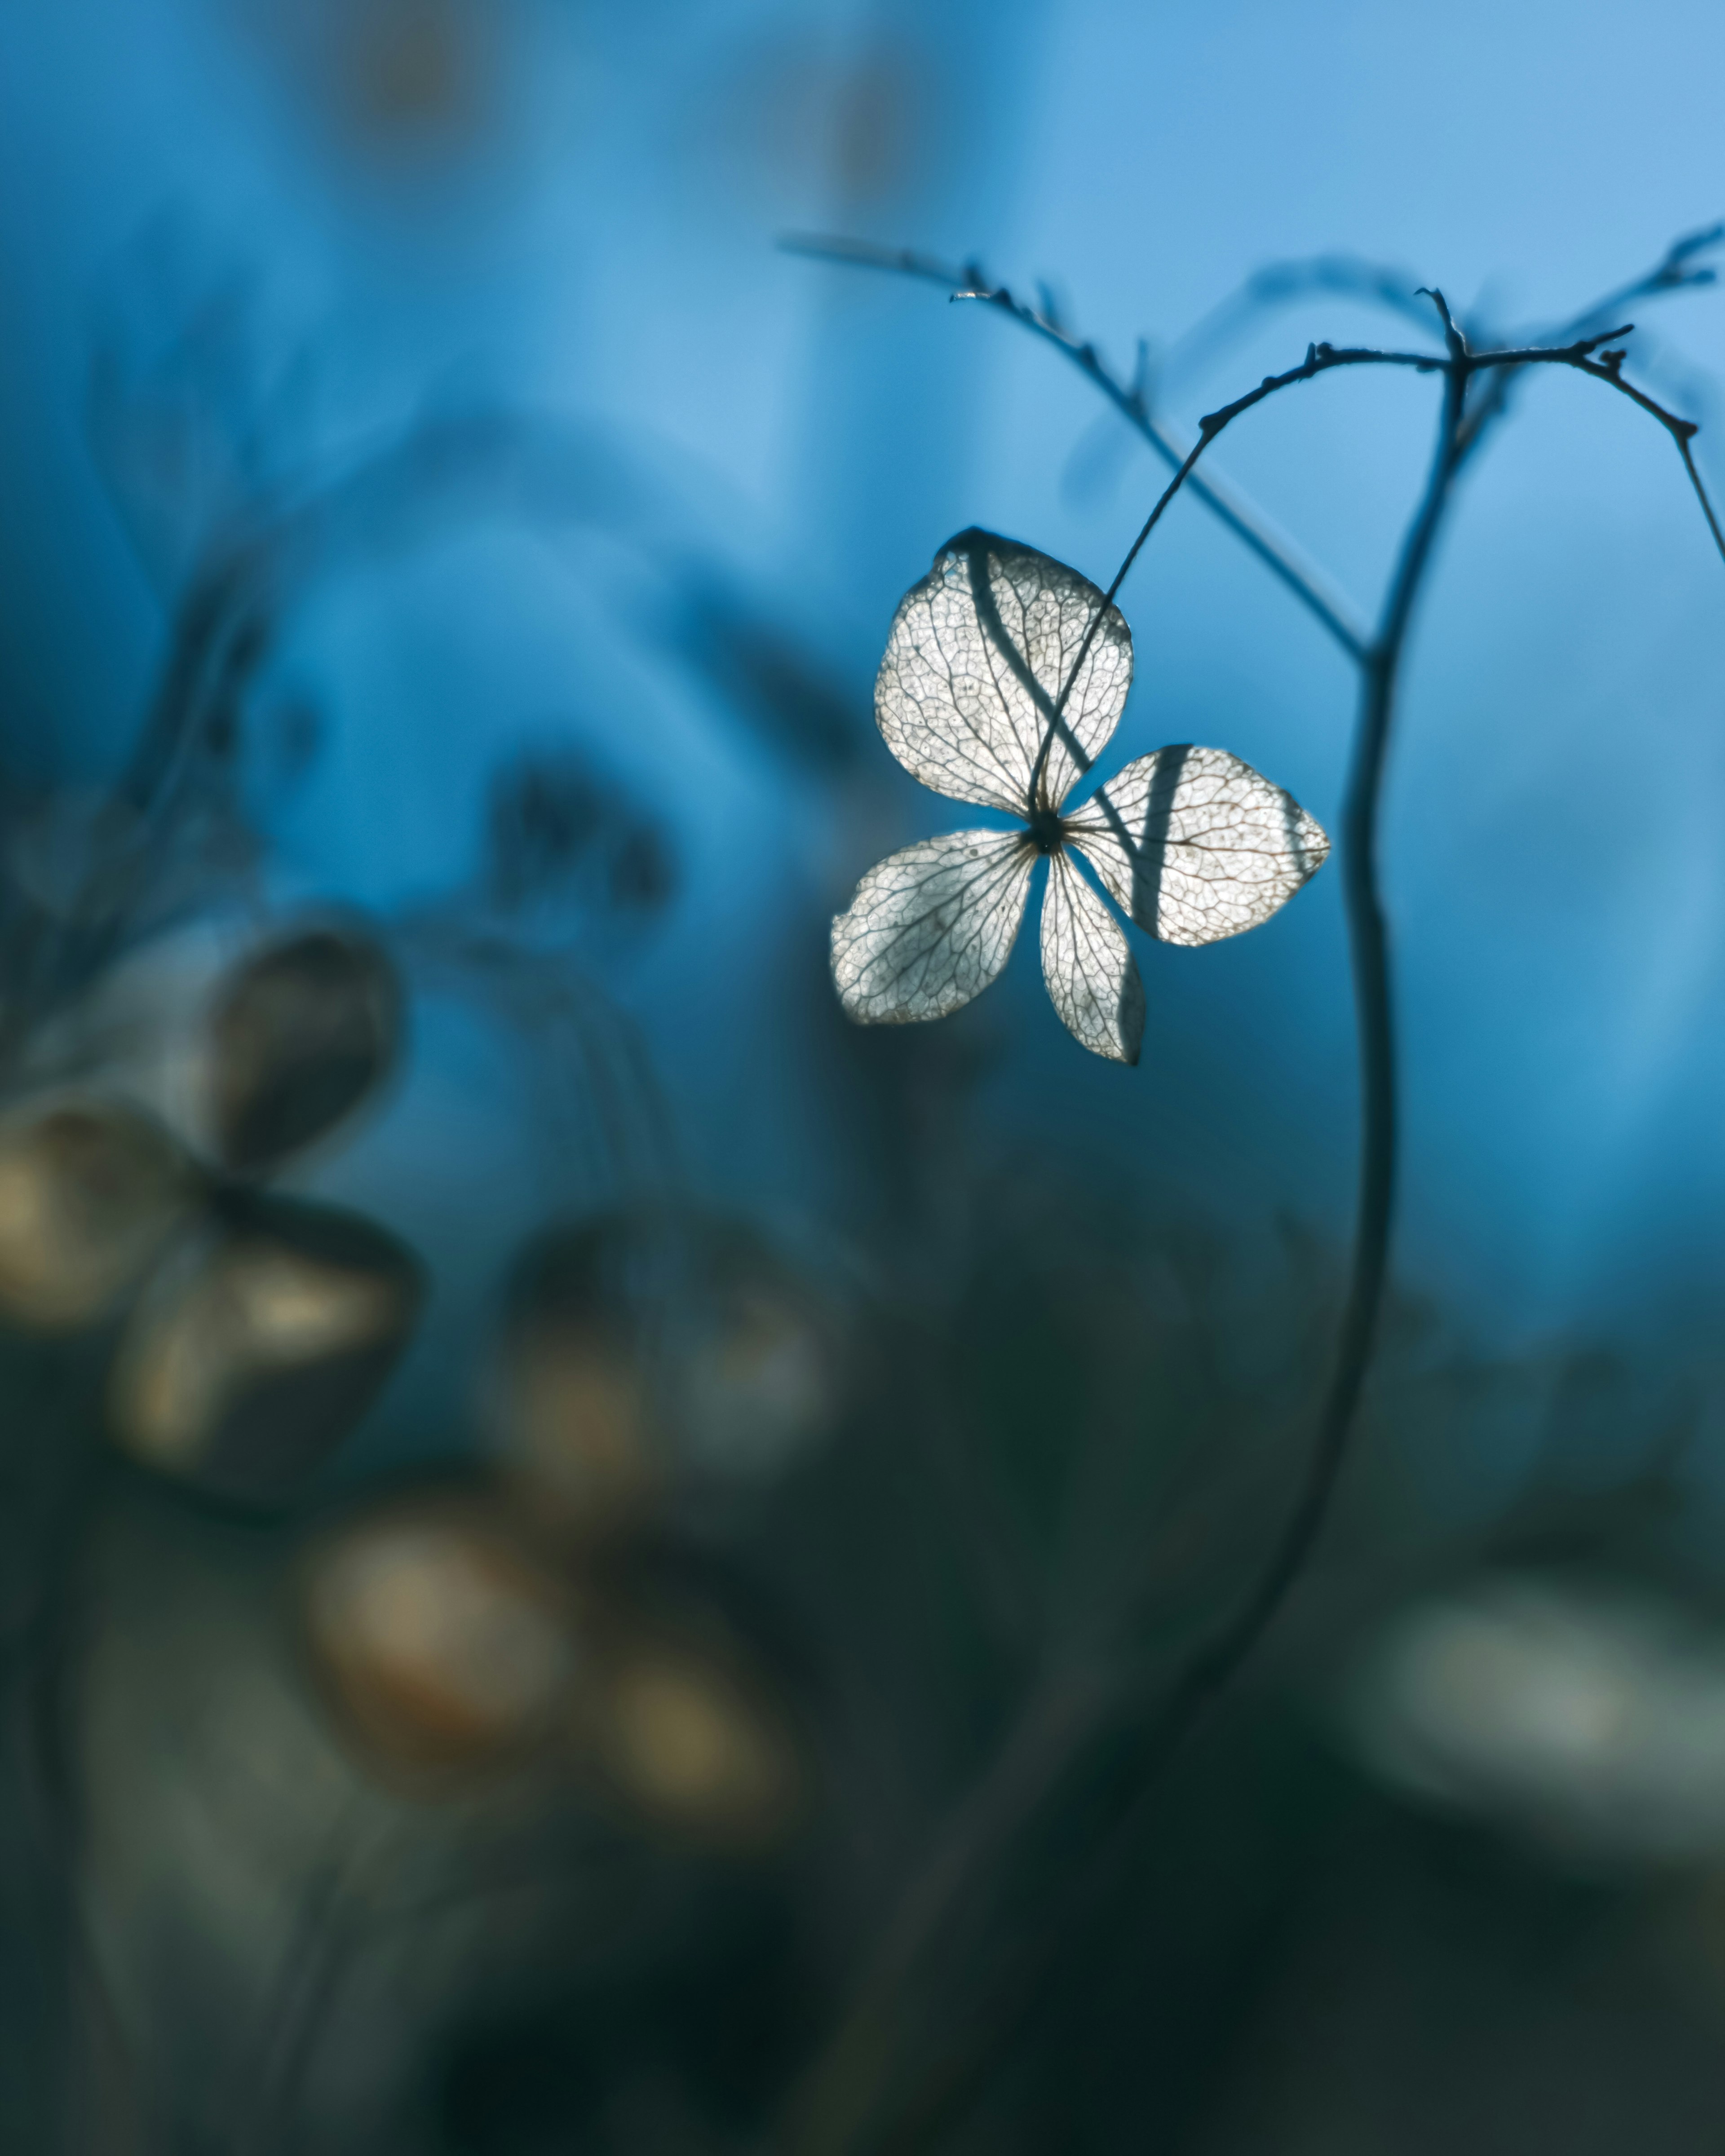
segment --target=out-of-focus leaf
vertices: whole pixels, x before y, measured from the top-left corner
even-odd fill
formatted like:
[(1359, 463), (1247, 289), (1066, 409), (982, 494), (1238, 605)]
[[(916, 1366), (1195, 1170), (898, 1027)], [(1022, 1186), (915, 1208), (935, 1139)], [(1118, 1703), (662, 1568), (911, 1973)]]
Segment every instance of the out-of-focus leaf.
[(316, 1470), (368, 1408), (409, 1339), (422, 1296), (420, 1267), (403, 1246), (370, 1223), (332, 1209), (270, 1200), (249, 1204), (158, 1269), (126, 1324), (110, 1382), (110, 1423), (117, 1442), (140, 1461), (229, 1497), (268, 1502), (285, 1496)]
[(675, 1389), (683, 1447), (696, 1466), (730, 1478), (754, 1478), (774, 1473), (828, 1434), (839, 1410), (843, 1351), (835, 1314), (805, 1278), (777, 1259), (745, 1231), (711, 1224), (701, 1239), (705, 1285)]
[(560, 1512), (590, 1529), (610, 1527), (638, 1515), (659, 1493), (665, 1472), (645, 1374), (636, 1358), (603, 1324), (541, 1322), (522, 1327), (512, 1344), (506, 1413), (511, 1459)]
[(1163, 941), (1188, 946), (1205, 944), (1262, 924), (1299, 890), (1327, 858), (1330, 840), (1291, 797), (1230, 753), (1211, 748), (1175, 746), (1136, 760), (1063, 821), (1071, 837), (1091, 860), (1109, 891), (1137, 923)]
[(99, 1318), (143, 1273), (199, 1200), (199, 1180), (167, 1134), (142, 1115), (109, 1102), (69, 1099), (22, 1111), (0, 1125), (0, 1313), (23, 1326), (46, 1330), (73, 1329)]
[[(876, 719), (891, 750), (912, 774), (937, 792), (1021, 815), (1055, 806), (1112, 735), (1124, 706), (1132, 679), (1132, 638), (1124, 619), (1086, 578), (1048, 556), (993, 534), (971, 529), (942, 547), (929, 575), (906, 593), (894, 619), (876, 685)], [(1081, 650), (1085, 657), (1069, 691), (1066, 684)]]
[(788, 752), (804, 765), (823, 773), (842, 773), (852, 765), (865, 734), (865, 722), (837, 683), (826, 679), (814, 661), (771, 618), (762, 614), (715, 571), (690, 567), (681, 606), (675, 617), (676, 639), (685, 653), (716, 683), (749, 723), (776, 748)]
[(267, 1171), (326, 1134), (376, 1092), (398, 1059), (402, 1029), (401, 994), (393, 967), (377, 943), (350, 930), (318, 927), (266, 948), (239, 966), (220, 989), (209, 1022), (209, 1112), (218, 1158), (234, 1173), (254, 1174)]

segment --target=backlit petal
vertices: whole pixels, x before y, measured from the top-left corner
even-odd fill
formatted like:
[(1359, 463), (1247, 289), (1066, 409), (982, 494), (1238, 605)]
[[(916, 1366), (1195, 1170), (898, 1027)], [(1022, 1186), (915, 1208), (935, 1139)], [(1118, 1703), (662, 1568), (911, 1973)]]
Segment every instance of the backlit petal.
[(1006, 961), (1021, 922), (1036, 849), (1025, 834), (966, 831), (932, 838), (888, 857), (863, 877), (849, 911), (834, 919), (831, 947), (834, 977), (846, 1013), (860, 1024), (893, 1024), (937, 1018), (961, 1007), (994, 978)]
[(1053, 855), (1041, 926), (1041, 949), (1045, 979), (1058, 1014), (1080, 1043), (1100, 1055), (1132, 1065), (1138, 1061), (1145, 1014), (1145, 998), (1139, 973), (1119, 927), (1065, 851)]
[[(1132, 674), (1131, 634), (1117, 609), (1110, 606), (1086, 648), (1086, 637), (1103, 608), (1103, 595), (1089, 580), (1053, 558), (994, 535), (969, 530), (942, 548), (930, 573), (906, 595), (895, 617), (876, 685), (876, 716), (882, 734), (901, 762), (929, 788), (956, 798), (1027, 814), (1035, 802), (1056, 803), (1111, 737), (1125, 703)], [(1081, 649), (1084, 660), (1067, 690)]]
[(1106, 887), (1133, 920), (1163, 941), (1191, 946), (1207, 943), (1255, 927), (1269, 918), (1322, 865), (1330, 849), (1327, 836), (1292, 798), (1235, 757), (1212, 748), (1176, 746), (1136, 760), (1065, 819), (1068, 834), (1093, 863)]

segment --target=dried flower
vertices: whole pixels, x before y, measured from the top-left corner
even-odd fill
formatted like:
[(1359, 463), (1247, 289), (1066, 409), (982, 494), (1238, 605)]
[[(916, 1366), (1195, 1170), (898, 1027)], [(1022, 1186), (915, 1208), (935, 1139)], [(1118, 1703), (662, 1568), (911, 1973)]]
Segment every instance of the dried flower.
[(1159, 940), (1195, 946), (1263, 922), (1317, 870), (1329, 851), (1327, 835), (1291, 797), (1230, 753), (1178, 746), (1137, 759), (1070, 812), (1065, 798), (1112, 736), (1130, 688), (1132, 648), (1126, 621), (1089, 580), (1047, 555), (973, 529), (952, 539), (897, 608), (876, 685), (876, 717), (890, 749), (932, 790), (1021, 818), (1025, 829), (945, 834), (896, 853), (868, 873), (831, 932), (834, 976), (847, 1014), (860, 1023), (899, 1023), (942, 1017), (970, 1000), (1001, 971), (1019, 929), (1037, 859), (1050, 861), (1040, 939), (1045, 979), (1060, 1017), (1084, 1046), (1115, 1060), (1137, 1061), (1145, 1009), (1142, 983), (1120, 927), (1074, 859), (1081, 852), (1119, 907)]

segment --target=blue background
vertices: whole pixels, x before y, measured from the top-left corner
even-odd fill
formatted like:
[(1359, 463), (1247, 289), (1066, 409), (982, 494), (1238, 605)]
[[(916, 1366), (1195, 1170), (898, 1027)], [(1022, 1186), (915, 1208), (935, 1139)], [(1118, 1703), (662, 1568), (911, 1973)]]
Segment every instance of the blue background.
[[(286, 490), (435, 411), (509, 408), (566, 424), (620, 460), (635, 527), (456, 522), (321, 578), (291, 612), (256, 700), (256, 804), (280, 896), (336, 896), (395, 914), (444, 904), (474, 877), (487, 773), (523, 742), (566, 737), (666, 823), (683, 864), (677, 904), (652, 936), (593, 948), (590, 963), (644, 1028), (699, 1188), (839, 1233), (867, 1224), (871, 1196), (846, 1140), (855, 1091), (831, 1069), (820, 940), (858, 874), (891, 845), (963, 818), (897, 777), (868, 727), (869, 685), (893, 603), (950, 531), (973, 522), (1014, 533), (1106, 581), (1162, 476), (1072, 370), (984, 309), (775, 252), (776, 234), (811, 227), (968, 256), (1024, 290), (1041, 276), (1118, 365), (1143, 334), (1166, 356), (1162, 407), (1182, 425), (1323, 336), (1385, 336), (1390, 325), (1336, 300), (1263, 315), (1207, 359), (1178, 340), (1264, 262), (1339, 249), (1393, 263), (1506, 325), (1564, 317), (1725, 209), (1725, 17), (1713, 7), (1028, 4), (583, 7), (547, 0), (18, 0), (1, 26), (0, 739), (25, 782), (99, 783), (141, 726), (187, 541), (128, 539), (90, 444), (90, 353), (116, 337), (136, 364), (208, 320), (259, 462), (234, 479), (231, 433), (179, 490), (187, 514), (274, 471)], [(1725, 580), (1667, 442), (1625, 403), (1578, 379), (1538, 380), (1466, 482), (1415, 630), (1386, 805), (1386, 878), (1399, 963), (1408, 1106), (1399, 1272), (1486, 1344), (1514, 1347), (1578, 1327), (1704, 1342), (1725, 1261)], [(1106, 1068), (1072, 1047), (1042, 995), (1030, 938), (960, 1036), (979, 1060), (978, 1142), (1199, 1209), (1250, 1243), (1289, 1209), (1339, 1237), (1351, 1206), (1354, 1055), (1335, 874), (1257, 935), (1204, 952), (1140, 947), (1151, 1009), (1142, 1070)], [(1159, 531), (1123, 591), (1138, 667), (1115, 757), (1189, 737), (1234, 749), (1335, 825), (1353, 709), (1349, 670), (1312, 621), (1192, 501)], [(1216, 460), (1369, 608), (1419, 485), (1436, 415), (1430, 380), (1359, 375), (1286, 395), (1231, 431)], [(418, 1232), (501, 1255), (543, 1196), (498, 1045), (450, 1013), (425, 1019), (408, 1117), (356, 1168)], [(681, 573), (724, 578), (829, 688), (857, 751), (817, 772), (689, 666)], [(1709, 420), (1725, 299), (1707, 291), (1646, 316), (1662, 393)], [(300, 769), (279, 747), (309, 704), (319, 752)], [(1725, 489), (1717, 426), (1707, 428), (1702, 467)]]

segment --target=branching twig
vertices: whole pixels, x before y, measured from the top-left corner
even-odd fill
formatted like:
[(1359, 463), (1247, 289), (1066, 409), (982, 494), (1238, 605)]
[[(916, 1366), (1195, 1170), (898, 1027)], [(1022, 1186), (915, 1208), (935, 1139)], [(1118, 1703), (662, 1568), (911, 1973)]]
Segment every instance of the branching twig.
[[(1600, 323), (1615, 320), (1642, 300), (1716, 283), (1717, 273), (1712, 265), (1697, 263), (1697, 257), (1725, 244), (1725, 221), (1691, 234), (1673, 243), (1655, 268), (1608, 295), (1574, 317), (1548, 340), (1556, 345), (1584, 335)], [(1492, 422), (1503, 412), (1519, 370), (1510, 368), (1493, 372), (1465, 418), (1460, 449), (1464, 461)]]
[[(1091, 343), (1079, 339), (1055, 318), (1018, 300), (1006, 287), (992, 287), (978, 264), (955, 267), (915, 251), (880, 249), (850, 240), (797, 235), (781, 243), (790, 252), (855, 266), (878, 269), (942, 286), (951, 297), (983, 298), (1064, 352), (1108, 399), (1167, 465), (1176, 470), (1186, 463), (1190, 447), (1149, 408), (1144, 370), (1129, 382), (1109, 370)], [(1296, 595), (1352, 659), (1358, 661), (1369, 639), (1369, 626), (1356, 605), (1239, 490), (1215, 474), (1194, 480), (1193, 490)]]

